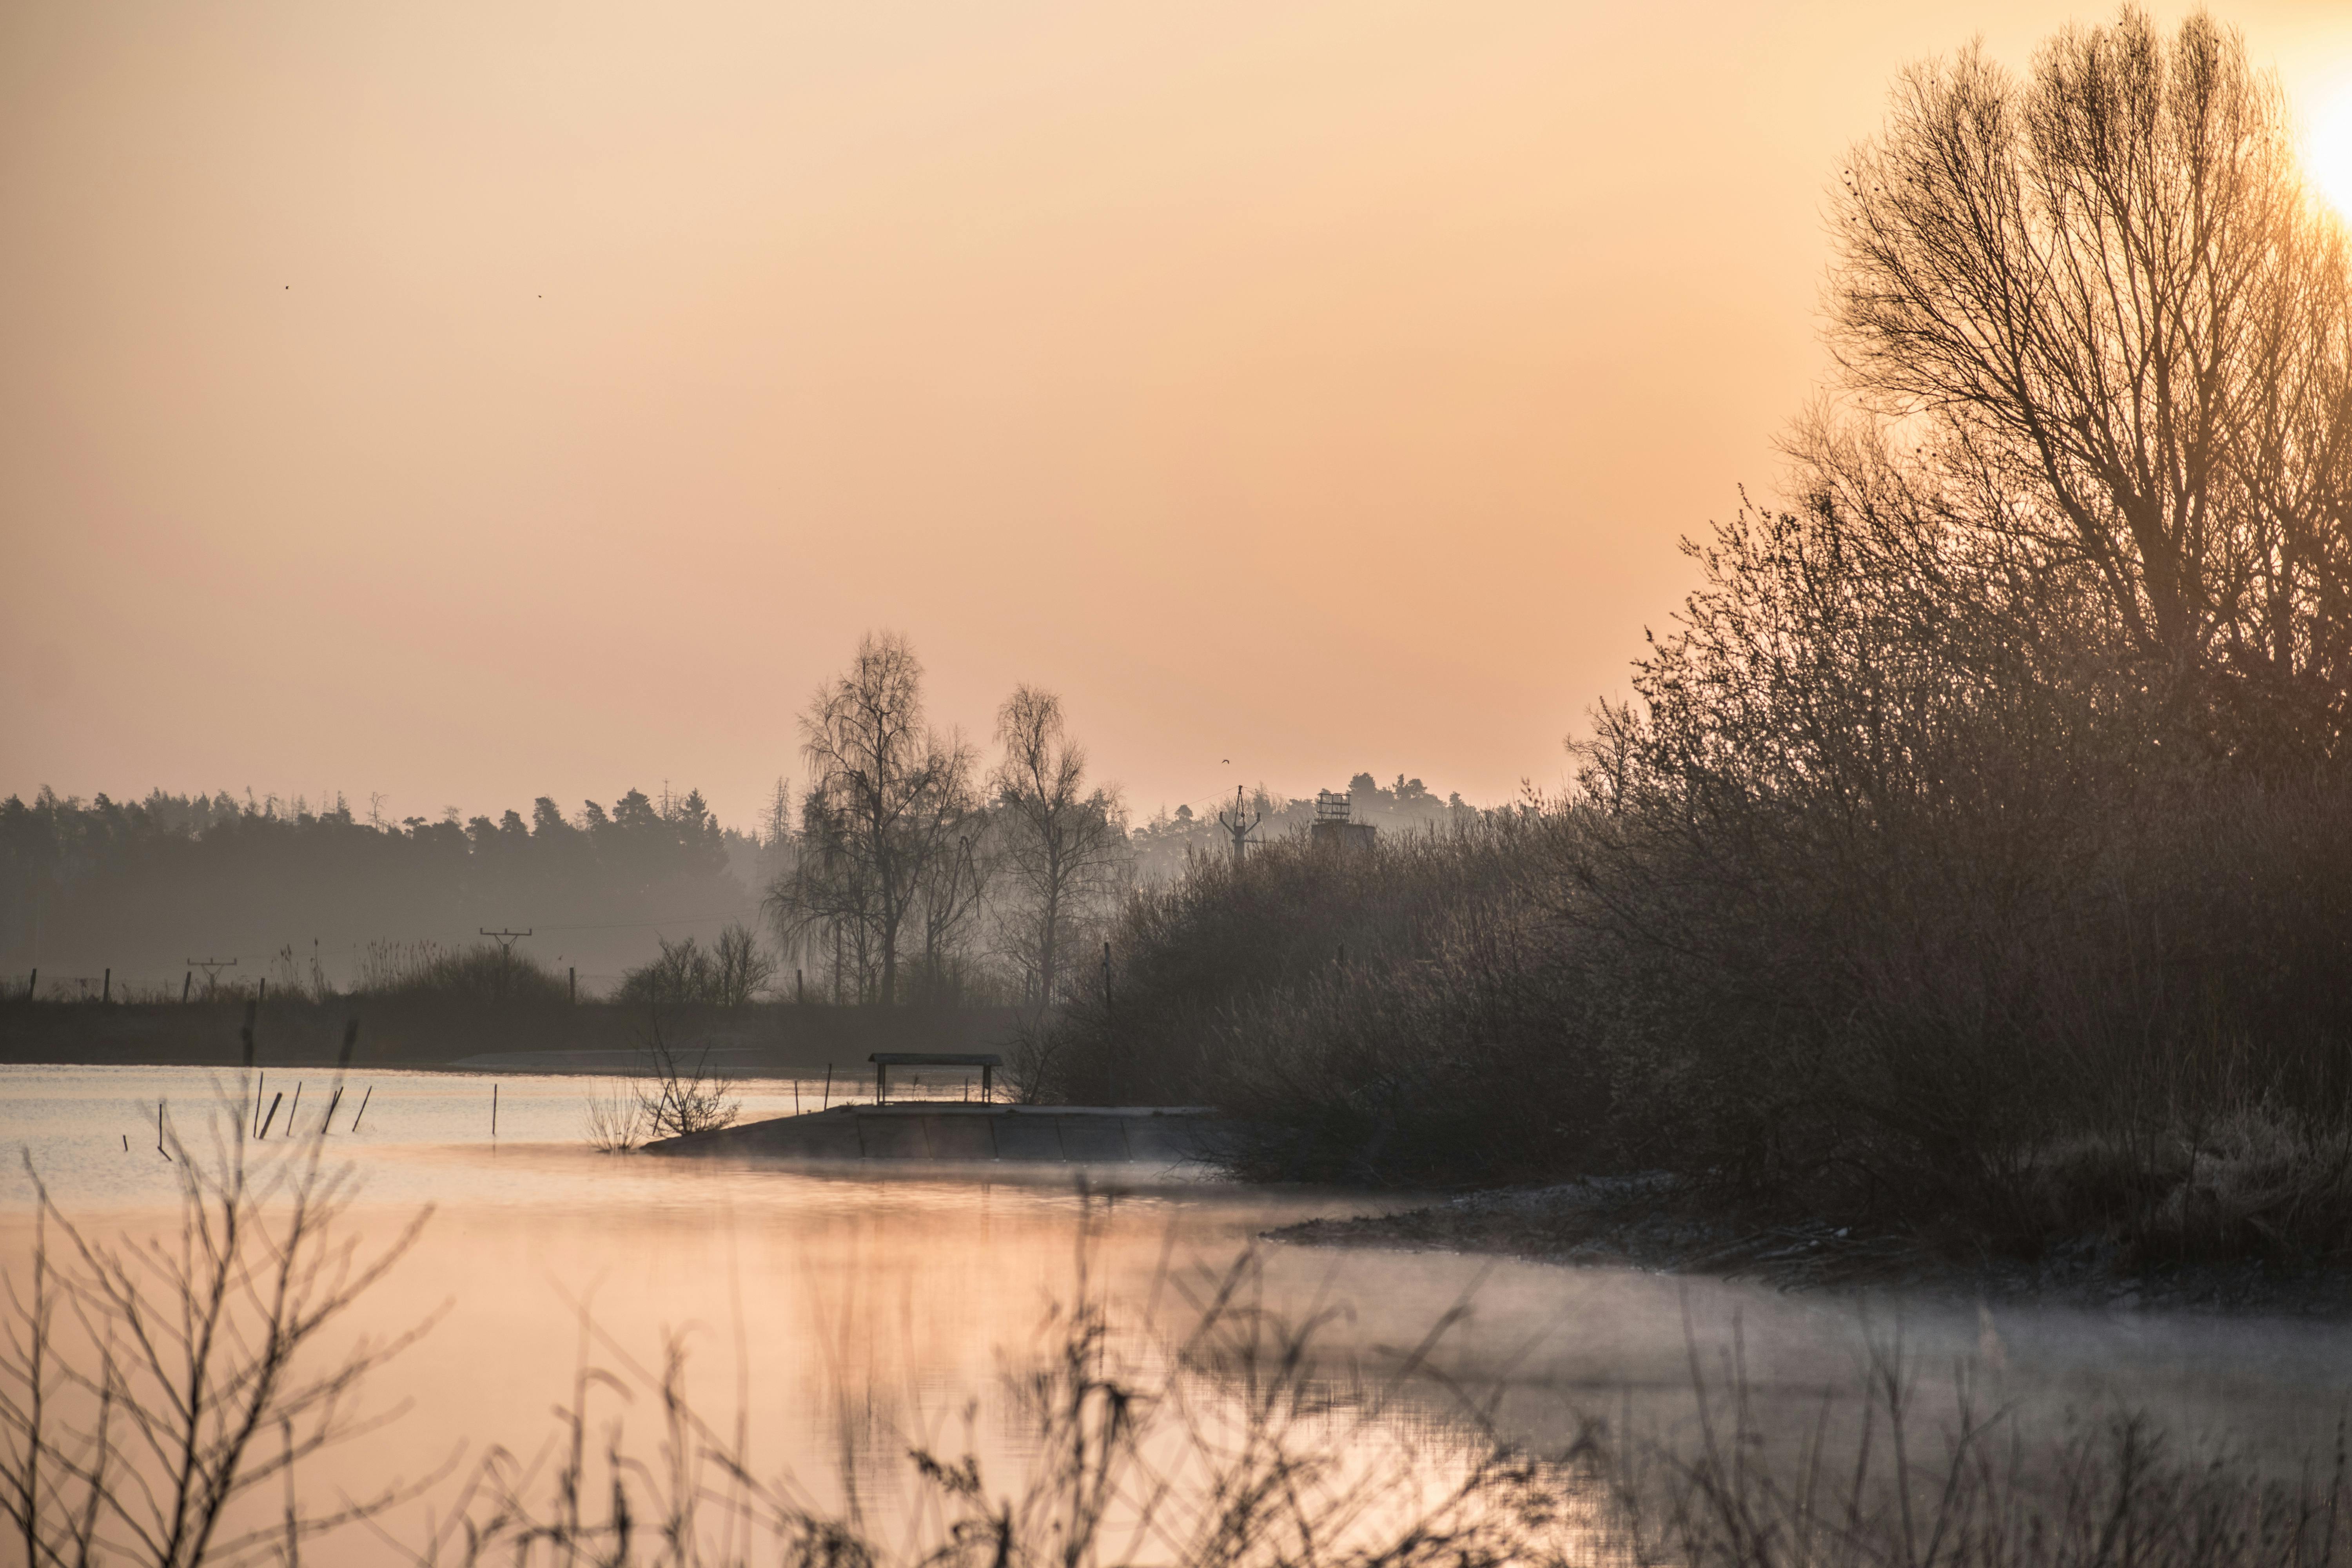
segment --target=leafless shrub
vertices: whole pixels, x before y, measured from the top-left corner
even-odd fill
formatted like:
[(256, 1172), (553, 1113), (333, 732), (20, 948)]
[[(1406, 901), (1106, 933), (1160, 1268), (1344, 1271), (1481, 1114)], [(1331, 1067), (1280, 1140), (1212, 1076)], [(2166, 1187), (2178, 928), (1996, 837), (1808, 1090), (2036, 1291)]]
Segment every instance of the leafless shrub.
[(659, 939), (660, 957), (626, 973), (614, 995), (618, 1001), (667, 1005), (696, 1005), (743, 1007), (767, 988), (776, 971), (776, 961), (760, 947), (752, 931), (739, 922), (725, 927), (715, 944), (708, 949), (691, 935), (674, 942)]
[(709, 1070), (708, 1047), (698, 1054), (690, 1068), (683, 1065), (677, 1051), (665, 1040), (656, 1020), (652, 1026), (646, 1051), (646, 1070), (637, 1090), (638, 1124), (645, 1138), (656, 1139), (715, 1131), (733, 1124), (740, 1110), (731, 1080)]
[(321, 1449), (362, 1436), (381, 1422), (358, 1409), (362, 1383), (419, 1337), (424, 1326), (384, 1342), (363, 1339), (321, 1360), (322, 1339), (414, 1244), (425, 1213), (371, 1255), (339, 1231), (352, 1192), (348, 1173), (324, 1165), (317, 1136), (269, 1159), (249, 1155), (240, 1107), (224, 1106), (213, 1149), (199, 1154), (173, 1134), (167, 1142), (181, 1190), (178, 1235), (104, 1240), (63, 1215), (35, 1170), (38, 1227), (28, 1277), (8, 1281), (0, 1362), (0, 1507), (29, 1565), (123, 1562), (173, 1568), (275, 1557), (291, 1564), (312, 1539), (379, 1513), (417, 1489), (394, 1479), (372, 1495), (320, 1508), (300, 1494), (297, 1467)]

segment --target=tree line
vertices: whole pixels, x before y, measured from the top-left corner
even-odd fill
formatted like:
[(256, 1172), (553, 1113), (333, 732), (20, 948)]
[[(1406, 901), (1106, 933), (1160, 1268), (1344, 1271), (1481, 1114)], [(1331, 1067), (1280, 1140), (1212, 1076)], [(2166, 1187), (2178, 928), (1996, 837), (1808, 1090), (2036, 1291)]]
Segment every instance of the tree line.
[[(543, 795), (525, 813), (387, 821), (333, 804), (154, 792), (137, 803), (63, 799), (51, 791), (0, 802), (0, 963), (20, 972), (46, 964), (53, 996), (111, 967), (125, 990), (176, 993), (184, 958), (243, 954), (226, 980), (305, 991), (477, 988), (477, 979), (529, 973), (529, 994), (550, 996), (577, 969), (586, 994), (656, 1002), (737, 1004), (764, 996), (856, 1004), (1054, 1005), (1093, 982), (1097, 954), (1121, 902), (1135, 887), (1177, 874), (1192, 857), (1231, 852), (1214, 816), (1185, 806), (1135, 825), (1118, 791), (1096, 783), (1055, 693), (1024, 684), (999, 706), (987, 750), (927, 716), (921, 663), (903, 635), (877, 631), (811, 698), (797, 721), (806, 783), (796, 792), (780, 780), (764, 821), (750, 832), (721, 826), (700, 794), (628, 792), (569, 812)], [(1475, 816), (1475, 809), (1400, 776), (1391, 787), (1359, 773), (1349, 795), (1361, 819), (1401, 830)], [(1257, 788), (1242, 801), (1260, 844), (1304, 827), (1314, 807)], [(512, 955), (470, 957), (465, 950), (478, 927), (531, 930)]]

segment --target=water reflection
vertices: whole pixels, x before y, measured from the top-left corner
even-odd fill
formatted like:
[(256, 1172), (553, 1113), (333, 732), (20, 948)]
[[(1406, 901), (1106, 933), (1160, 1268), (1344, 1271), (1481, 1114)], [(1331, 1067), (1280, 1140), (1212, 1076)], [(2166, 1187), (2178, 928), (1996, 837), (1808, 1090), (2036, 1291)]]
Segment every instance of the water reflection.
[[(685, 1336), (696, 1403), (741, 1426), (763, 1468), (790, 1471), (818, 1504), (846, 1504), (844, 1475), (861, 1477), (861, 1503), (885, 1520), (907, 1506), (908, 1447), (970, 1448), (997, 1475), (1033, 1458), (1034, 1434), (997, 1393), (1051, 1357), (1065, 1312), (1082, 1297), (1098, 1303), (1124, 1353), (1146, 1361), (1187, 1327), (1206, 1290), (1263, 1231), (1298, 1217), (1394, 1203), (1314, 1190), (1251, 1188), (1127, 1166), (1078, 1178), (1067, 1167), (793, 1168), (593, 1153), (579, 1140), (589, 1079), (500, 1080), (498, 1139), (488, 1136), (488, 1081), (462, 1075), (380, 1074), (359, 1132), (349, 1131), (350, 1094), (329, 1142), (364, 1179), (354, 1225), (380, 1240), (427, 1203), (436, 1212), (414, 1254), (366, 1300), (358, 1331), (389, 1334), (446, 1310), (439, 1324), (373, 1393), (409, 1410), (358, 1450), (321, 1462), (306, 1484), (334, 1486), (428, 1472), (456, 1450), (541, 1452), (593, 1324), (605, 1348), (654, 1364), (667, 1335)], [(2285, 1467), (2326, 1443), (2352, 1386), (2352, 1337), (2337, 1325), (2053, 1310), (1982, 1310), (1973, 1302), (1786, 1297), (1751, 1286), (1389, 1250), (1332, 1251), (1274, 1247), (1247, 1278), (1252, 1302), (1294, 1321), (1324, 1317), (1318, 1387), (1341, 1394), (1413, 1366), (1405, 1400), (1383, 1412), (1397, 1441), (1430, 1445), (1477, 1403), (1507, 1436), (1556, 1446), (1593, 1409), (1672, 1423), (1684, 1417), (1693, 1348), (1711, 1365), (1738, 1323), (1753, 1391), (1772, 1420), (1811, 1421), (1824, 1390), (1849, 1389), (1873, 1324), (1931, 1373), (1966, 1361), (1988, 1394), (2051, 1423), (2124, 1400), (2148, 1408), (2187, 1438), (2218, 1436)], [(0, 1068), (0, 1134), (26, 1150), (62, 1207), (103, 1231), (135, 1234), (176, 1223), (175, 1189), (151, 1138), (155, 1101), (192, 1143), (233, 1135), (254, 1101), (237, 1077), (184, 1068)], [(14, 1165), (0, 1187), (0, 1266), (20, 1278), (29, 1238), (30, 1179)], [(747, 1113), (790, 1110), (791, 1086), (758, 1085), (747, 1094)], [(306, 1124), (316, 1098), (325, 1075), (302, 1074)], [(1466, 1315), (1433, 1343), (1430, 1328), (1457, 1308)], [(643, 1405), (603, 1412), (643, 1423)]]

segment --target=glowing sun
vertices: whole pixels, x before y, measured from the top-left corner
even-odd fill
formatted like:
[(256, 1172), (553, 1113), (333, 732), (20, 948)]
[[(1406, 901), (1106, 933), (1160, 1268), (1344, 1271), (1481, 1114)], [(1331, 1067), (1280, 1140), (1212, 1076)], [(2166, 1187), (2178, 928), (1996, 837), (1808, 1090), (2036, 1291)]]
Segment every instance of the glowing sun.
[(2305, 152), (2308, 170), (2316, 185), (2340, 213), (2352, 219), (2352, 88), (2347, 88), (2323, 107), (2311, 124)]

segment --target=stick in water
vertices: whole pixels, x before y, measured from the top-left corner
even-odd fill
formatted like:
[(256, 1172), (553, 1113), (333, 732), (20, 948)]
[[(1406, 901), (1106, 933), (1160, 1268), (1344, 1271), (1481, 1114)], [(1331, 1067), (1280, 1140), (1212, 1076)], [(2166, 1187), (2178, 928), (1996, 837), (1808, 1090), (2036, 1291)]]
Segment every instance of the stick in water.
[(255, 1135), (257, 1139), (260, 1136), (260, 1120), (262, 1112), (262, 1096), (266, 1091), (266, 1070), (257, 1073), (257, 1095), (255, 1104)]
[(320, 1131), (322, 1137), (328, 1134), (331, 1131), (331, 1119), (339, 1103), (343, 1089), (341, 1085), (338, 1084), (331, 1100), (330, 1105), (322, 1120)]
[(283, 1098), (282, 1090), (278, 1095), (273, 1097), (263, 1124), (257, 1134), (257, 1139), (266, 1137), (269, 1126), (274, 1123), (275, 1113), (279, 1102)]
[(163, 1101), (159, 1100), (158, 1111), (158, 1152), (168, 1160), (172, 1158), (169, 1154), (164, 1143), (164, 1106)]
[(363, 1093), (362, 1104), (355, 1115), (352, 1131), (357, 1132), (360, 1121), (363, 1115), (369, 1100), (372, 1096), (372, 1083)]
[(289, 1136), (293, 1136), (295, 1122), (295, 1114), (299, 1108), (299, 1102), (302, 1086), (301, 1082), (298, 1079), (298, 1086), (293, 1101), (289, 1108)]
[(496, 1137), (497, 1130), (498, 1098), (498, 1085), (494, 1083), (493, 1089), (493, 1102), (491, 1124), (491, 1132), (494, 1139)]

